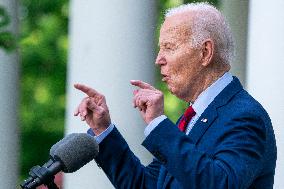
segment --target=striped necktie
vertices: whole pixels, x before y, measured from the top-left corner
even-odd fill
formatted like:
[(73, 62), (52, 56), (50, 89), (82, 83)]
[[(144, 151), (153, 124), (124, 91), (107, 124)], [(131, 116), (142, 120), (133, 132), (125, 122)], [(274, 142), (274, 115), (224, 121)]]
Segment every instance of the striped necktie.
[(185, 132), (186, 128), (188, 124), (192, 118), (196, 113), (192, 107), (193, 106), (189, 106), (186, 110), (184, 114), (179, 123), (178, 128), (183, 132)]

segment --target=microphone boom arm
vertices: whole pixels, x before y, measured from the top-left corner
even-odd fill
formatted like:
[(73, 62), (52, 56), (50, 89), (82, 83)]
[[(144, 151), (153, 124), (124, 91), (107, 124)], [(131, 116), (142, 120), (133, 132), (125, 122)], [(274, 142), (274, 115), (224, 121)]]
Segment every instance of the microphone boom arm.
[(49, 189), (59, 189), (55, 183), (54, 182), (54, 178), (55, 178), (54, 174), (49, 170), (55, 170), (53, 169), (49, 169), (50, 167), (54, 167), (58, 168), (58, 171), (56, 169), (56, 172), (59, 172), (60, 170), (60, 162), (56, 161), (54, 163), (51, 159), (47, 164), (45, 164), (41, 167), (37, 165), (37, 166), (32, 167), (29, 173), (30, 177), (21, 184), (22, 189), (34, 189), (38, 186), (42, 184), (46, 185), (48, 188)]

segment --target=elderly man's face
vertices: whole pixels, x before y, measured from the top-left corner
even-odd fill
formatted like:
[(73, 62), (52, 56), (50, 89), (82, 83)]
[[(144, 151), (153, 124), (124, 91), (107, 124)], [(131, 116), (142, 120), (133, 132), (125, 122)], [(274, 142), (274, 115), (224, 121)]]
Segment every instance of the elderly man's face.
[(188, 20), (186, 23), (183, 15), (178, 15), (172, 16), (166, 19), (161, 28), (160, 32), (160, 36), (159, 40), (160, 50), (156, 60), (156, 64), (160, 66), (162, 76), (163, 76), (162, 80), (167, 83), (169, 89), (173, 94), (182, 99), (186, 99), (190, 93), (194, 93), (195, 87), (196, 82), (200, 76), (202, 69), (201, 63), (202, 55), (202, 51), (199, 49), (195, 49), (190, 46), (191, 30), (190, 32)]

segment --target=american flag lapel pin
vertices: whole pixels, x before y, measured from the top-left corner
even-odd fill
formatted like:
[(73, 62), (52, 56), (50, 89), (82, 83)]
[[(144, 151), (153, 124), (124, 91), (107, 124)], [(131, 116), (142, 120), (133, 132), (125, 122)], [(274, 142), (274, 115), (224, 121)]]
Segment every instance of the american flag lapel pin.
[(208, 121), (206, 118), (202, 118), (201, 120), (204, 124), (205, 123)]

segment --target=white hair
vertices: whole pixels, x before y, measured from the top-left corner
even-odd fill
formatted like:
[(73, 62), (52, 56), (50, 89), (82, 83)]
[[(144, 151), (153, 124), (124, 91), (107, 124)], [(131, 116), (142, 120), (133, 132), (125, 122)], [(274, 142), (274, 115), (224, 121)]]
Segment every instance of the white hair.
[(183, 5), (167, 10), (165, 16), (166, 18), (174, 15), (189, 12), (194, 12), (192, 22), (190, 26), (192, 34), (191, 39), (191, 46), (195, 48), (201, 46), (205, 39), (212, 39), (215, 45), (217, 60), (225, 63), (230, 64), (233, 59), (235, 55), (234, 48), (234, 42), (232, 33), (222, 13), (218, 10), (212, 5), (203, 1), (202, 3), (192, 3)]

